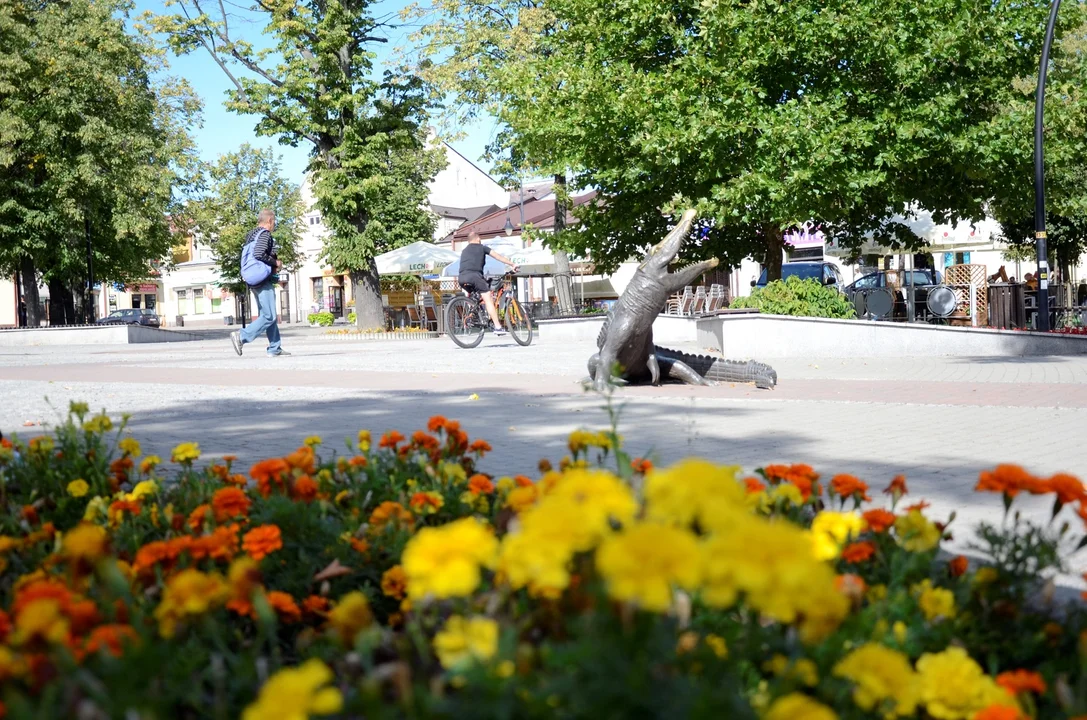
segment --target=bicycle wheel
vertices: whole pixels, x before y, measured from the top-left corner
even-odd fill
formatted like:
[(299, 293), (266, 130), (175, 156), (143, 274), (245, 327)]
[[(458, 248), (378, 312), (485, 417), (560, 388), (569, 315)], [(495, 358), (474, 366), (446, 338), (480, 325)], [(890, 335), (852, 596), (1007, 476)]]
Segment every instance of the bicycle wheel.
[(519, 345), (526, 346), (531, 343), (533, 335), (533, 328), (531, 320), (515, 298), (510, 298), (508, 303), (504, 303), (505, 307), (505, 325), (511, 336)]
[(445, 314), (445, 321), (447, 332), (453, 341), (462, 348), (470, 349), (479, 345), (483, 337), (484, 330), (477, 317), (477, 304), (467, 297), (460, 296), (450, 301), (446, 307)]

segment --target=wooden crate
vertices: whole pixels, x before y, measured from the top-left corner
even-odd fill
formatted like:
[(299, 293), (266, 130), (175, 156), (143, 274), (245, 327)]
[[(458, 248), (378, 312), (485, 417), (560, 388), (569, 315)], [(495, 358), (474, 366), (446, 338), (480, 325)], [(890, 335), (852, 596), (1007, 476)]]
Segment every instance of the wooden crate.
[(969, 285), (973, 282), (977, 315), (976, 321), (978, 326), (988, 326), (988, 282), (986, 270), (986, 266), (977, 264), (961, 264), (948, 266), (944, 272), (944, 283), (951, 286), (956, 296), (957, 302), (957, 309), (951, 320), (957, 324), (970, 324), (970, 292)]

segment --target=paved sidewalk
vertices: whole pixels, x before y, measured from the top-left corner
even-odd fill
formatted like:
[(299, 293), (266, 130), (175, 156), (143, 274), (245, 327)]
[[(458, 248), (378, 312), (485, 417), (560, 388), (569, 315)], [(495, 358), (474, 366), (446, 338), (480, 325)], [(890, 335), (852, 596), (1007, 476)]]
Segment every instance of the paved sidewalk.
[[(486, 438), (495, 448), (483, 468), (494, 473), (533, 472), (541, 456), (556, 460), (564, 454), (566, 437), (576, 427), (601, 428), (608, 422), (601, 397), (584, 391), (580, 383), (592, 344), (535, 343), (526, 349), (492, 337), (475, 350), (460, 350), (444, 339), (406, 342), (347, 341), (287, 330), (284, 344), (293, 357), (269, 359), (257, 344), (237, 358), (225, 338), (167, 345), (0, 349), (0, 431), (32, 435), (59, 418), (71, 399), (131, 417), (130, 428), (149, 451), (165, 454), (179, 441), (196, 440), (209, 458), (232, 452), (246, 464), (296, 446), (307, 435), (320, 434), (333, 449), (360, 429), (414, 431), (436, 412), (460, 420), (472, 436)], [(938, 516), (957, 511), (960, 548), (975, 521), (1001, 522), (1000, 499), (971, 492), (979, 470), (1004, 462), (1017, 462), (1038, 473), (1070, 472), (1087, 476), (1087, 446), (1078, 436), (1087, 423), (1087, 358), (961, 359), (903, 359), (898, 360), (810, 359), (774, 363), (781, 381), (776, 391), (760, 391), (749, 386), (625, 388), (615, 393), (628, 449), (666, 463), (694, 454), (753, 468), (769, 462), (808, 462), (826, 475), (850, 472), (881, 488), (899, 471), (907, 474), (913, 496), (931, 501)], [(1040, 519), (1048, 518), (1048, 502), (1022, 505)]]

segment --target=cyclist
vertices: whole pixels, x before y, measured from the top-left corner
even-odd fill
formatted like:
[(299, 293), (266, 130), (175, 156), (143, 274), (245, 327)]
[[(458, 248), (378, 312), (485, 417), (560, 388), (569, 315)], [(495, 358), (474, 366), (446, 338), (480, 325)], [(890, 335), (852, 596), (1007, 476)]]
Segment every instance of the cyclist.
[(481, 296), (494, 327), (495, 335), (505, 335), (506, 331), (501, 326), (489, 283), (483, 275), (484, 267), (487, 255), (509, 266), (516, 272), (517, 267), (512, 261), (493, 251), (490, 247), (481, 244), (481, 238), (477, 232), (473, 231), (468, 234), (468, 243), (462, 251), (459, 266), (458, 281), (461, 287), (467, 290), (479, 292)]

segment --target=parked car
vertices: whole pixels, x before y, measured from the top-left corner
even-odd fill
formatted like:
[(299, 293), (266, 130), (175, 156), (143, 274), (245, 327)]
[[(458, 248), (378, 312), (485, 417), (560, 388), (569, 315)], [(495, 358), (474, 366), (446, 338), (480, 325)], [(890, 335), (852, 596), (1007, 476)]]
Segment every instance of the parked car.
[(113, 311), (107, 316), (97, 320), (95, 324), (110, 325), (124, 324), (129, 325), (141, 325), (153, 327), (160, 327), (160, 317), (151, 310), (144, 308), (139, 309), (122, 309)]
[[(793, 276), (803, 279), (815, 278), (820, 280), (825, 285), (835, 285), (840, 290), (844, 283), (839, 270), (833, 263), (822, 261), (811, 261), (809, 262), (791, 262), (782, 264), (782, 273), (781, 277), (783, 280)], [(765, 287), (767, 283), (767, 270), (763, 269), (758, 280), (752, 282), (752, 287)]]

